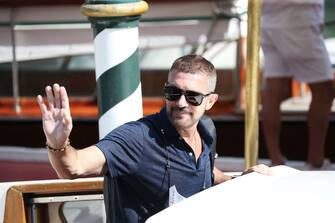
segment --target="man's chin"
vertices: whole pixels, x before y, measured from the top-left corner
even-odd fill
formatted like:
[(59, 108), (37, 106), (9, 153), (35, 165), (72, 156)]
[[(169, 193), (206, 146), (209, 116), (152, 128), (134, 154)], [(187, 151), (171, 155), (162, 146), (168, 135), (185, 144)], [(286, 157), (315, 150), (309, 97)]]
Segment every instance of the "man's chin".
[(174, 117), (173, 122), (176, 128), (188, 128), (190, 124), (188, 120), (185, 118), (175, 118)]
[(169, 118), (170, 120), (176, 128), (188, 128), (190, 126), (191, 120), (190, 114), (185, 112), (175, 112), (173, 111)]

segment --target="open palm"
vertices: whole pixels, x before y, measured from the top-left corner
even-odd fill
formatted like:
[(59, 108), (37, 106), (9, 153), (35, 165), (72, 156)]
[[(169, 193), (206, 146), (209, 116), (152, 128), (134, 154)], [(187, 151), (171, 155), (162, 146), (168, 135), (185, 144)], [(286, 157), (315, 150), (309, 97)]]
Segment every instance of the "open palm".
[(72, 118), (70, 113), (69, 102), (68, 96), (65, 88), (58, 85), (59, 84), (54, 84), (52, 89), (49, 85), (45, 89), (47, 97), (48, 102), (48, 106), (45, 104), (41, 95), (37, 95), (37, 99), (42, 115), (43, 129), (47, 139), (48, 145), (54, 148), (60, 148), (64, 145), (70, 134), (72, 129)]

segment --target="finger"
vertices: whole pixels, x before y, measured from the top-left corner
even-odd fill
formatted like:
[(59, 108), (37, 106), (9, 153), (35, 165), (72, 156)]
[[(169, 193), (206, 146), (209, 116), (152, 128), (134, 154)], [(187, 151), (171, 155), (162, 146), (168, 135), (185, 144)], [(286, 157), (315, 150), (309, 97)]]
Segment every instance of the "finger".
[(47, 108), (45, 104), (41, 95), (39, 95), (37, 96), (37, 100), (41, 113), (42, 113), (42, 117), (44, 117), (47, 113), (47, 111), (48, 113)]
[(72, 128), (72, 119), (71, 115), (69, 102), (69, 98), (66, 91), (65, 87), (61, 87), (60, 89), (61, 101), (62, 105), (62, 109), (64, 112), (64, 124), (70, 128)]
[(48, 101), (49, 110), (52, 112), (54, 108), (54, 96), (52, 90), (53, 89), (49, 86), (46, 86), (45, 90)]
[(72, 118), (70, 114), (70, 112), (66, 112), (65, 110), (62, 110), (63, 114), (63, 122), (67, 129), (71, 131), (72, 127)]
[(72, 119), (71, 115), (69, 102), (69, 98), (66, 91), (65, 87), (61, 86), (63, 87), (60, 87), (60, 93), (61, 101), (62, 111), (64, 119), (64, 124), (70, 131), (72, 128)]
[(60, 94), (61, 104), (62, 108), (63, 108), (70, 113), (69, 99), (65, 88), (63, 86), (61, 87), (60, 88)]
[(61, 108), (60, 93), (60, 88), (59, 84), (55, 83), (53, 86), (54, 96), (55, 98), (54, 103), (56, 108)]
[(255, 172), (256, 172), (266, 175), (272, 175), (272, 173), (271, 169), (267, 166), (263, 164), (259, 164), (261, 165), (258, 165), (253, 168)]

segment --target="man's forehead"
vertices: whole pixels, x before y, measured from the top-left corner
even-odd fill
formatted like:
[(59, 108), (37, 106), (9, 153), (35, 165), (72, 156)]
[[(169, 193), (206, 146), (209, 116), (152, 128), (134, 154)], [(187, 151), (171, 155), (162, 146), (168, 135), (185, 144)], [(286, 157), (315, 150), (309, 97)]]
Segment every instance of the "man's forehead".
[(185, 73), (180, 72), (172, 75), (169, 75), (167, 83), (170, 85), (173, 85), (179, 88), (186, 90), (202, 91), (207, 90), (208, 86), (208, 80), (206, 76), (201, 75), (197, 74)]
[(169, 73), (168, 78), (168, 80), (171, 80), (182, 77), (189, 78), (197, 78), (195, 79), (202, 78), (208, 78), (208, 75), (205, 74), (201, 72), (194, 73), (182, 72), (176, 72), (172, 73)]

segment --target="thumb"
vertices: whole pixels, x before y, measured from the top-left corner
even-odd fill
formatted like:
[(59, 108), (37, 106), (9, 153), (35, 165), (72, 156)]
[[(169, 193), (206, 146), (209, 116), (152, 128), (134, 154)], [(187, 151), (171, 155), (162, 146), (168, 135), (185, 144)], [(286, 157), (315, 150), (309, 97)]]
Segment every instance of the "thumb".
[(66, 111), (68, 110), (62, 109), (61, 112), (61, 114), (63, 118), (63, 124), (66, 131), (68, 131), (70, 132), (68, 133), (69, 135), (72, 129), (73, 124), (72, 122), (72, 118), (70, 114), (70, 112)]

